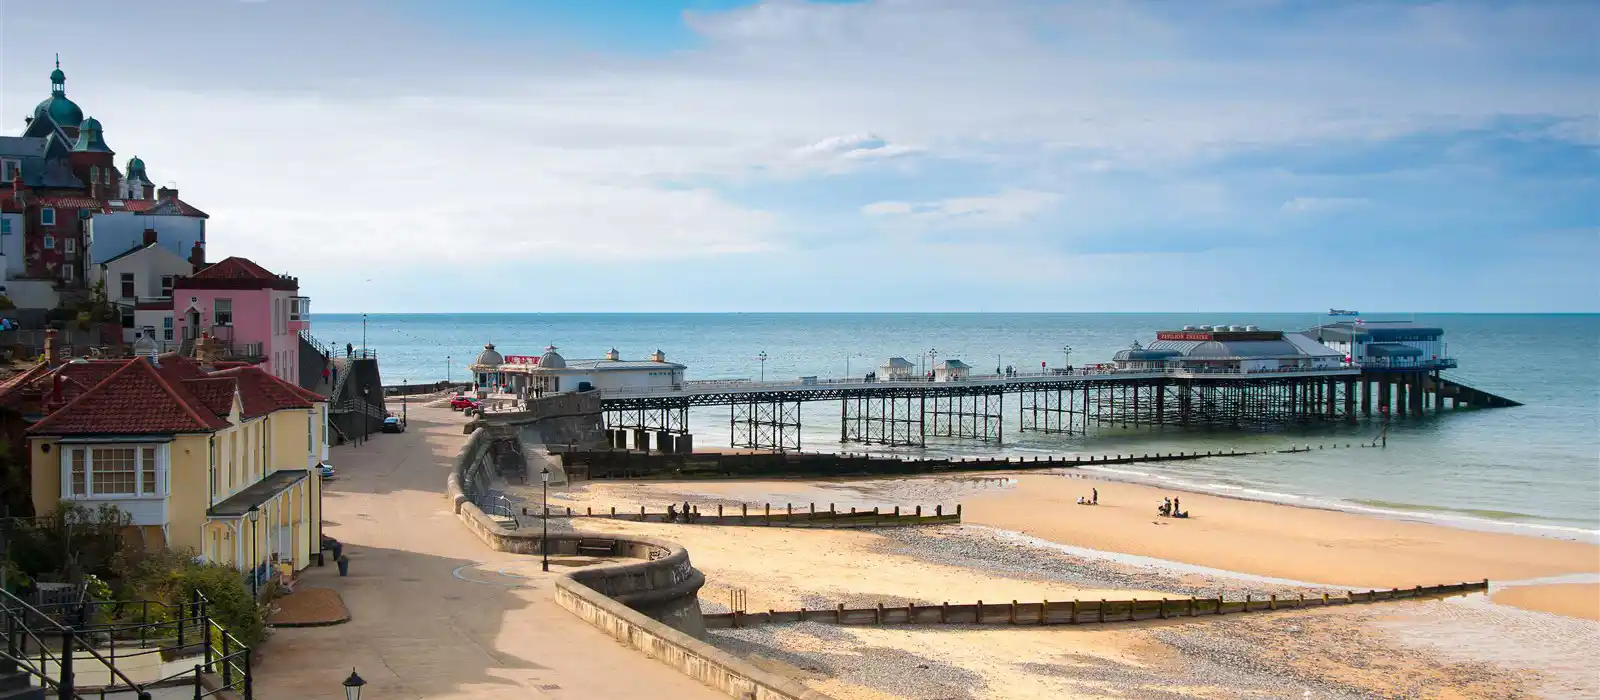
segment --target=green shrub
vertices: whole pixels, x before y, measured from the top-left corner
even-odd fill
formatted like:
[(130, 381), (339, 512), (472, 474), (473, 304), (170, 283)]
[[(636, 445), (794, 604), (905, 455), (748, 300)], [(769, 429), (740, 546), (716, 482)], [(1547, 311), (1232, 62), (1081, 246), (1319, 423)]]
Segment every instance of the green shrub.
[(246, 645), (254, 646), (265, 638), (267, 610), (255, 601), (242, 573), (228, 566), (197, 562), (194, 550), (172, 550), (151, 555), (140, 562), (130, 578), (129, 588), (135, 597), (159, 601), (174, 606), (192, 602), (197, 591), (207, 598), (207, 614), (217, 623)]

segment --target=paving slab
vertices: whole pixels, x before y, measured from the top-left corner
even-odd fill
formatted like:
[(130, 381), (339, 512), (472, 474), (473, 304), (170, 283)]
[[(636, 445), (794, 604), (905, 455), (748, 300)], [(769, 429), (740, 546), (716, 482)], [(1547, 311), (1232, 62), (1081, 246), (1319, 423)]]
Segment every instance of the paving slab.
[(349, 577), (339, 577), (333, 563), (304, 571), (298, 585), (336, 590), (349, 612), (350, 622), (332, 627), (275, 629), (256, 668), (255, 696), (261, 700), (341, 697), (339, 683), (355, 668), (368, 683), (362, 697), (402, 699), (650, 698), (654, 700), (708, 700), (727, 697), (618, 642), (558, 606), (552, 597), (555, 572), (543, 573), (534, 557), (494, 552), (471, 534), (452, 512), (443, 490), (452, 460), (467, 437), (461, 431), (467, 419), (447, 408), (410, 406), (407, 432), (375, 435), (361, 447), (335, 447), (330, 457), (340, 477), (325, 484), (324, 532), (340, 540), (350, 561)]

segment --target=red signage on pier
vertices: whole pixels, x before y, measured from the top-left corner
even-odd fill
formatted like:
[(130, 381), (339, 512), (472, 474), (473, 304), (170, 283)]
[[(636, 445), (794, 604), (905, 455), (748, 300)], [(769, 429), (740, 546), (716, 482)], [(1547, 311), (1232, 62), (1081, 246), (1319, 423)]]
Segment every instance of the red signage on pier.
[(509, 355), (504, 357), (504, 363), (509, 364), (514, 364), (535, 365), (539, 364), (539, 356), (529, 356)]

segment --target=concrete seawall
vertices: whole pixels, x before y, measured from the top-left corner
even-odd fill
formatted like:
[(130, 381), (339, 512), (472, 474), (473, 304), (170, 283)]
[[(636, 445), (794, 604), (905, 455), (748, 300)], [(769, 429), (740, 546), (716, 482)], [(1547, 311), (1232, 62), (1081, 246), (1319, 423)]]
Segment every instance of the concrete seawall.
[[(447, 478), (446, 491), (457, 517), (477, 536), (494, 550), (527, 554), (597, 554), (618, 557), (620, 561), (593, 565), (555, 577), (555, 599), (561, 606), (621, 642), (733, 698), (741, 700), (834, 700), (828, 696), (808, 689), (795, 680), (763, 670), (700, 639), (706, 634), (697, 594), (705, 582), (703, 574), (692, 567), (686, 548), (662, 539), (604, 533), (564, 532), (543, 536), (505, 529), (484, 513), (463, 490), (464, 479), (487, 485), (496, 442), (516, 441), (518, 454), (526, 453), (521, 438), (527, 428), (494, 423), (476, 424)], [(557, 411), (541, 417), (519, 417), (532, 423), (567, 417)]]

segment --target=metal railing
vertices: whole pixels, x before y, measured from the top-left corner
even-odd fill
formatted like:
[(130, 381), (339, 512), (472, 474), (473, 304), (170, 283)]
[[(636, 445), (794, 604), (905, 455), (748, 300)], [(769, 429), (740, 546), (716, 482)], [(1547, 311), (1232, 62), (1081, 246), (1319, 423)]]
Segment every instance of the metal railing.
[[(197, 590), (191, 602), (174, 605), (155, 601), (89, 601), (32, 606), (8, 592), (0, 591), (7, 638), (5, 656), (20, 670), (39, 679), (40, 685), (72, 700), (88, 700), (83, 691), (103, 698), (107, 693), (132, 692), (141, 700), (152, 698), (146, 688), (187, 684), (178, 682), (191, 678), (195, 698), (213, 697), (228, 689), (240, 694), (247, 700), (253, 700), (253, 678), (249, 648), (209, 616), (210, 601)], [(117, 661), (187, 649), (200, 644), (203, 664), (140, 685), (116, 667)], [(75, 663), (92, 659), (105, 667), (113, 684), (89, 690), (78, 687)], [(31, 618), (48, 629), (45, 636), (61, 634), (58, 653), (28, 623)], [(218, 688), (206, 691), (202, 675), (216, 673), (222, 680)], [(136, 611), (138, 623), (117, 623), (122, 614)], [(49, 677), (52, 664), (57, 671), (56, 678)], [(94, 641), (105, 647), (105, 653), (95, 648)], [(78, 658), (78, 653), (88, 653), (89, 659)]]
[(477, 497), (471, 500), (487, 516), (510, 519), (520, 529), (520, 520), (516, 509), (510, 500), (504, 494), (496, 492)]
[(602, 398), (667, 395), (686, 393), (709, 393), (820, 389), (825, 388), (884, 388), (947, 385), (1004, 385), (1037, 383), (1073, 378), (1106, 379), (1167, 378), (1187, 378), (1221, 376), (1244, 377), (1304, 374), (1335, 376), (1359, 373), (1360, 367), (1347, 363), (1329, 367), (1291, 367), (1248, 369), (1224, 367), (1185, 367), (1052, 370), (1003, 374), (969, 374), (960, 378), (922, 376), (905, 379), (867, 381), (862, 377), (791, 380), (754, 381), (746, 379), (732, 380), (696, 380), (672, 386), (614, 389), (602, 389)]

